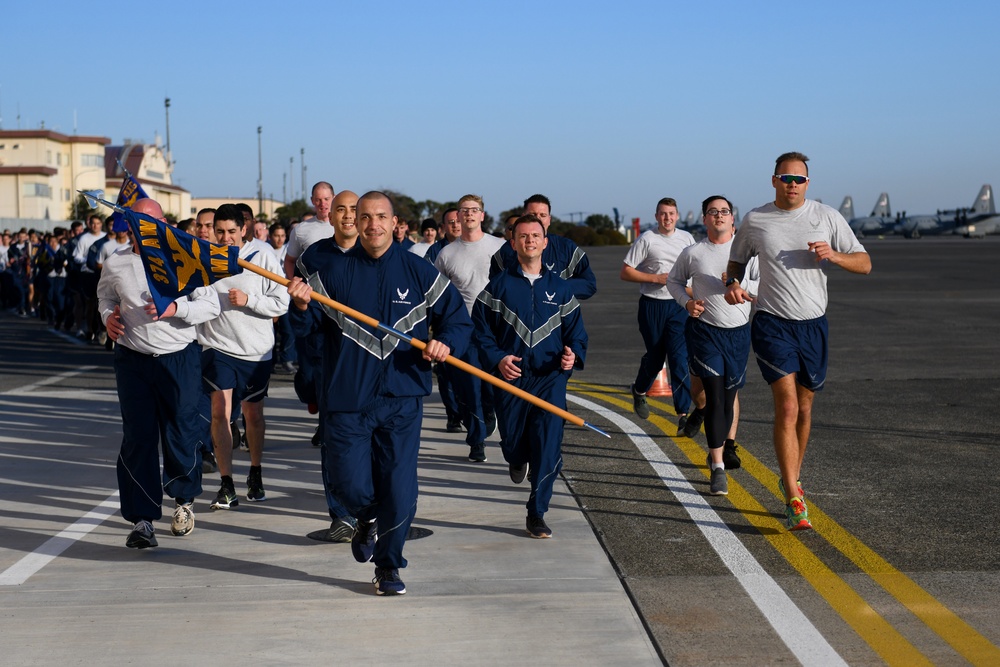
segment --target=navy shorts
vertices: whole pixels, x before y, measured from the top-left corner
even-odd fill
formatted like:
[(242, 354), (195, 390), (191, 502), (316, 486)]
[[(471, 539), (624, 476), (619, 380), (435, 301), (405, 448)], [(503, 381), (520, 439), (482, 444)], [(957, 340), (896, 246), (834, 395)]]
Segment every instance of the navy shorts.
[(815, 319), (798, 321), (781, 318), (759, 310), (754, 317), (751, 326), (751, 337), (753, 349), (762, 374), (766, 382), (770, 384), (792, 373), (796, 374), (797, 384), (812, 391), (822, 390), (826, 378), (828, 359), (828, 324), (825, 315)]
[(245, 401), (253, 403), (262, 401), (267, 394), (271, 372), (271, 360), (257, 361), (241, 360), (209, 347), (202, 353), (202, 373), (205, 390), (209, 392), (229, 389), (233, 389), (233, 405)]
[(685, 329), (691, 375), (703, 378), (714, 377), (722, 377), (727, 390), (742, 388), (745, 384), (747, 362), (750, 346), (750, 323), (734, 328), (721, 328), (706, 323), (697, 318), (688, 318)]

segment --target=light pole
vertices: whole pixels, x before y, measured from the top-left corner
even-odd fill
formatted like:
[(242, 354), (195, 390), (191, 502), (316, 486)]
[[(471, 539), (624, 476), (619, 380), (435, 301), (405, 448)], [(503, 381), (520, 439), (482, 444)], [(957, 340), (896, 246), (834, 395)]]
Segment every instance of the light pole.
[(294, 200), (294, 195), (295, 191), (294, 186), (294, 155), (289, 158), (290, 165), (289, 170), (289, 191)]
[(170, 98), (166, 97), (165, 101), (166, 129), (166, 142), (167, 164), (170, 165), (171, 161), (170, 136), (169, 119)]
[(306, 172), (304, 162), (304, 147), (300, 149), (302, 177), (302, 199), (306, 202), (306, 179), (305, 174)]
[(258, 155), (259, 167), (258, 190), (258, 216), (263, 212), (263, 201), (262, 178), (262, 163), (261, 140), (262, 126), (257, 126), (258, 142)]

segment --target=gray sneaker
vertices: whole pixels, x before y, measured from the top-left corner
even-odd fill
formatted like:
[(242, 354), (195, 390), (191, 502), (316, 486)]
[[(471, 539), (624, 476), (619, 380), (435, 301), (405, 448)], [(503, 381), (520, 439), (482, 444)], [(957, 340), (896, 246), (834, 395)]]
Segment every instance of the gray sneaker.
[(695, 408), (688, 416), (682, 430), (684, 436), (690, 438), (694, 438), (699, 432), (704, 421), (704, 410), (700, 408)]
[(632, 385), (630, 389), (632, 394), (634, 411), (637, 416), (642, 419), (648, 419), (650, 412), (645, 394), (640, 394), (635, 391), (634, 385)]
[(154, 533), (154, 529), (152, 523), (147, 520), (141, 520), (135, 524), (126, 541), (127, 548), (142, 549), (159, 546)]
[(728, 482), (726, 473), (724, 468), (719, 468), (712, 470), (710, 481), (710, 494), (715, 496), (724, 495), (728, 495)]

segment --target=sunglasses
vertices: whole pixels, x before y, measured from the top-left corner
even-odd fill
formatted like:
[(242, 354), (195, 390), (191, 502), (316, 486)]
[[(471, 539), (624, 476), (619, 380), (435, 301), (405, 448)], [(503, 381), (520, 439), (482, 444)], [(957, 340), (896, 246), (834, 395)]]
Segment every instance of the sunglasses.
[(803, 185), (809, 181), (809, 177), (789, 174), (774, 175), (778, 180), (785, 184), (792, 184)]

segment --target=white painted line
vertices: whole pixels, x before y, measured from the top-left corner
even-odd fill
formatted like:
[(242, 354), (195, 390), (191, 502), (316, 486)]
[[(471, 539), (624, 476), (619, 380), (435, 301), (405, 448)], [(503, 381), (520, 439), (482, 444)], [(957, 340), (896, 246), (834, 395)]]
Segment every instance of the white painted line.
[(117, 491), (103, 502), (72, 525), (44, 543), (32, 553), (26, 555), (13, 565), (0, 574), (0, 586), (9, 586), (20, 585), (54, 559), (73, 544), (85, 536), (118, 510), (119, 504)]
[(733, 574), (791, 652), (805, 665), (847, 665), (814, 625), (755, 559), (703, 497), (694, 488), (658, 445), (637, 426), (627, 419), (591, 401), (567, 394), (567, 400), (600, 415), (613, 423), (630, 438), (680, 504), (686, 511), (725, 565)]
[(97, 369), (99, 366), (85, 366), (78, 369), (59, 374), (31, 384), (20, 387), (4, 392), (9, 395), (14, 395), (28, 393), (35, 389), (57, 383), (74, 376), (79, 375)]

